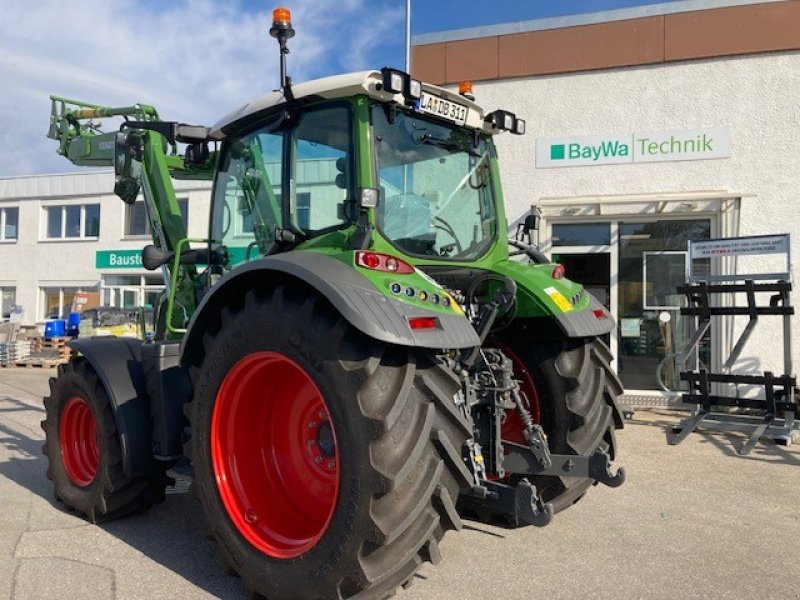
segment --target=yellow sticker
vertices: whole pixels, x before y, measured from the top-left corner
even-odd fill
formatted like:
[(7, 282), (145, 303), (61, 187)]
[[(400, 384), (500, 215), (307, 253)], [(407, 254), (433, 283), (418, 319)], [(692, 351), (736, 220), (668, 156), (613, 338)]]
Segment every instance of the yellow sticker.
[(573, 308), (571, 304), (567, 298), (554, 287), (547, 287), (544, 291), (555, 303), (563, 312), (570, 312)]

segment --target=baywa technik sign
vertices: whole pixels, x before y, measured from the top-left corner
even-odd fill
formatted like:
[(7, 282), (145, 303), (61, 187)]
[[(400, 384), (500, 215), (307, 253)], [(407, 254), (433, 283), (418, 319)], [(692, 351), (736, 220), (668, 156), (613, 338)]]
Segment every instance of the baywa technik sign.
[(579, 136), (570, 136), (554, 138), (537, 138), (536, 143), (536, 168), (545, 168), (655, 162), (699, 160), (731, 157), (730, 129), (720, 127), (706, 128), (611, 135)]

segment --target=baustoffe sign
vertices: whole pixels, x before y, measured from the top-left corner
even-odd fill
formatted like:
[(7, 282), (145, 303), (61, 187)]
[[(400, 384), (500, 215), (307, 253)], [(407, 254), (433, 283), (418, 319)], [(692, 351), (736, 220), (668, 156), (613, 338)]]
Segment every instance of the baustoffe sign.
[(143, 269), (142, 258), (142, 250), (108, 250), (106, 251), (96, 251), (96, 269)]
[(670, 131), (586, 136), (569, 136), (554, 138), (537, 138), (536, 143), (536, 168), (542, 168), (656, 162), (698, 160), (726, 158), (731, 156), (730, 129), (722, 127), (713, 127)]

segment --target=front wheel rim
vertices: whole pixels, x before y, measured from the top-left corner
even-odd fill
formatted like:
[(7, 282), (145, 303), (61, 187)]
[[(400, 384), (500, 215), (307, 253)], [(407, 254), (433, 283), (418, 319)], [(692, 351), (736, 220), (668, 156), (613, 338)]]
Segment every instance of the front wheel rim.
[(61, 413), (59, 425), (59, 441), (62, 460), (67, 475), (74, 484), (80, 487), (86, 487), (94, 480), (99, 466), (99, 460), (100, 454), (97, 439), (97, 431), (96, 420), (89, 404), (82, 397), (72, 397), (66, 403)]
[(335, 431), (324, 398), (310, 375), (295, 361), (277, 352), (261, 351), (246, 356), (237, 362), (225, 377), (218, 391), (212, 417), (210, 441), (213, 473), (224, 508), (239, 533), (252, 545), (268, 556), (285, 559), (297, 557), (314, 547), (327, 530), (335, 509), (339, 488), (339, 463)]

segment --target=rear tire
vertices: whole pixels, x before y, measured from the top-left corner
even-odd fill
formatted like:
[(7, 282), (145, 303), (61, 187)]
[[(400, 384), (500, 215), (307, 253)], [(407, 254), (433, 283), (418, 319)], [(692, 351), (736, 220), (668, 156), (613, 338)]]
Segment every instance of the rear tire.
[[(204, 360), (195, 373), (195, 395), (187, 410), (192, 433), (186, 449), (194, 464), (196, 490), (227, 565), (240, 575), (251, 597), (302, 599), (385, 598), (410, 580), (423, 561), (439, 562), (438, 544), (446, 531), (462, 527), (454, 504), (460, 492), (472, 482), (461, 456), (461, 447), (472, 431), (452, 401), (460, 383), (445, 365), (427, 353), (374, 341), (355, 330), (322, 298), (306, 287), (283, 285), (272, 291), (248, 292), (243, 306), (224, 308), (217, 331), (204, 335)], [(302, 461), (304, 446), (323, 445), (323, 438), (305, 439), (306, 425), (297, 426), (291, 411), (305, 409), (306, 396), (289, 388), (299, 381), (312, 396), (318, 392), (333, 435), (323, 460), (335, 462), (336, 484), (323, 493), (317, 489), (318, 500), (309, 510), (302, 489), (291, 482), (260, 499), (255, 490), (275, 478), (306, 477), (310, 487), (322, 477), (314, 473), (315, 463)], [(292, 463), (291, 470), (269, 457), (251, 462), (245, 447), (235, 444), (237, 432), (252, 440), (252, 454), (263, 457), (281, 456)], [(297, 432), (298, 444), (285, 440), (282, 431)], [(289, 422), (282, 428), (273, 419), (276, 414)], [(251, 420), (235, 416), (244, 408)], [(251, 513), (237, 514), (238, 507), (247, 507)], [(217, 404), (225, 407), (223, 416), (214, 410)], [(309, 420), (308, 427), (322, 426)]]
[(130, 479), (124, 475), (120, 439), (109, 398), (102, 383), (85, 358), (79, 357), (58, 368), (58, 378), (50, 378), (50, 395), (44, 398), (46, 417), (41, 423), (46, 436), (43, 452), (48, 459), (47, 477), (54, 482), (54, 496), (69, 508), (80, 512), (92, 523), (109, 520), (147, 509), (155, 502), (163, 500), (166, 479), (163, 474), (148, 478)]
[[(542, 426), (547, 434), (550, 451), (555, 454), (570, 454), (589, 457), (598, 447), (606, 451), (613, 460), (616, 455), (615, 429), (622, 427), (622, 420), (614, 401), (624, 389), (610, 365), (610, 351), (600, 339), (585, 340), (565, 340), (561, 342), (532, 344), (514, 347), (531, 373), (540, 398)], [(582, 498), (594, 480), (586, 478), (548, 476), (531, 478), (542, 499), (553, 504), (556, 512), (564, 510)]]

